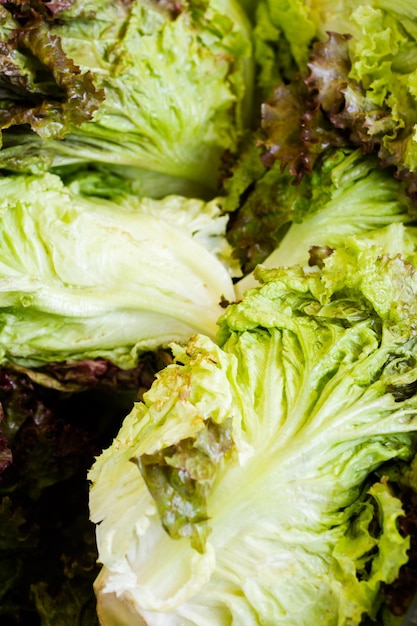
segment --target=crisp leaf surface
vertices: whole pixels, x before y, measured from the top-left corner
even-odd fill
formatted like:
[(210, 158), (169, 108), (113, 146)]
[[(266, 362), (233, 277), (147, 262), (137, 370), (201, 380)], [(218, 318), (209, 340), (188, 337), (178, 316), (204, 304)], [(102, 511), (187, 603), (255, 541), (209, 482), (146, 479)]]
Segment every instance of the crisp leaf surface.
[[(129, 414), (113, 443), (98, 459), (89, 474), (91, 482), (90, 506), (92, 519), (97, 525), (99, 558), (104, 567), (95, 585), (104, 624), (113, 624), (111, 616), (122, 610), (129, 625), (137, 615), (151, 625), (167, 620), (169, 624), (240, 624), (277, 623), (294, 626), (318, 623), (329, 625), (359, 624), (363, 615), (375, 617), (380, 607), (380, 584), (392, 582), (407, 559), (409, 539), (401, 534), (398, 521), (404, 512), (382, 470), (389, 461), (410, 461), (415, 451), (417, 427), (414, 385), (417, 378), (417, 330), (407, 323), (416, 305), (417, 280), (409, 264), (397, 256), (384, 255), (380, 244), (362, 239), (336, 250), (325, 259), (323, 269), (258, 270), (263, 286), (248, 291), (241, 303), (229, 306), (221, 318), (217, 343), (198, 334), (185, 346), (174, 345), (176, 362), (160, 372), (156, 382)], [(196, 543), (191, 527), (198, 531), (201, 519), (183, 518), (184, 505), (169, 508), (176, 533), (167, 532), (160, 503), (166, 488), (155, 484), (131, 459), (151, 460), (160, 469), (162, 456), (178, 459), (172, 465), (186, 469), (195, 482), (189, 493), (190, 514), (204, 503), (204, 522), (209, 527)], [(230, 430), (232, 446), (218, 456), (213, 474), (212, 460), (201, 469), (200, 443), (212, 423)], [(185, 530), (180, 539), (176, 534), (178, 525)], [(164, 477), (172, 486), (172, 474)]]

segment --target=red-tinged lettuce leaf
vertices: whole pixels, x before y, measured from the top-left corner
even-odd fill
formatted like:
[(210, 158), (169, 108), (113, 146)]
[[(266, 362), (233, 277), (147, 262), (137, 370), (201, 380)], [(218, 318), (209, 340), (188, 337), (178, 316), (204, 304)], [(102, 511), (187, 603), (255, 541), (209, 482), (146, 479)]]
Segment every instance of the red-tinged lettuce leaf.
[(275, 161), (279, 160), (283, 168), (288, 165), (291, 173), (295, 175), (303, 168), (305, 157), (305, 148), (302, 138), (302, 122), (305, 109), (305, 104), (308, 93), (303, 81), (296, 80), (287, 85), (282, 84), (277, 86), (271, 99), (262, 105), (262, 129), (265, 135), (265, 139), (259, 143), (265, 148), (261, 161), (270, 168)]
[(244, 275), (248, 274), (274, 250), (284, 235), (289, 224), (308, 208), (311, 197), (311, 183), (308, 177), (304, 177), (297, 186), (293, 185), (292, 176), (287, 172), (283, 172), (277, 162), (261, 176), (246, 192), (242, 199), (242, 206), (231, 215), (228, 226), (227, 238), (233, 247), (233, 254), (238, 259)]
[[(10, 89), (6, 100), (0, 110), (0, 128), (5, 129), (15, 125), (27, 124), (43, 138), (61, 137), (70, 130), (71, 124), (78, 125), (92, 118), (104, 96), (103, 92), (95, 89), (91, 74), (83, 72), (63, 53), (59, 37), (50, 33), (42, 26), (19, 29), (9, 44), (9, 64), (13, 52), (13, 48), (35, 57), (50, 76), (52, 86), (40, 93), (36, 74), (29, 80), (20, 73), (19, 65), (15, 65), (9, 72), (7, 77), (3, 74), (2, 87), (6, 81), (12, 88), (14, 83), (19, 82), (20, 93), (18, 101), (14, 99)], [(27, 101), (21, 102), (22, 96), (26, 92)]]
[(305, 82), (309, 89), (310, 95), (314, 95), (316, 101), (328, 115), (337, 114), (343, 108), (344, 104), (343, 88), (347, 85), (349, 72), (351, 67), (348, 48), (349, 35), (342, 35), (330, 32), (327, 42), (317, 42), (313, 48), (308, 65), (311, 71)]
[(321, 269), (325, 266), (325, 260), (333, 253), (334, 249), (329, 246), (325, 245), (321, 246), (312, 245), (309, 250), (309, 259), (308, 264), (311, 268), (315, 266)]
[(310, 98), (314, 98), (315, 103), (319, 106), (336, 129), (345, 131), (352, 145), (361, 146), (368, 152), (379, 148), (383, 136), (395, 134), (397, 125), (391, 117), (389, 108), (376, 105), (371, 98), (367, 97), (366, 91), (360, 83), (350, 78), (351, 63), (349, 53), (349, 36), (335, 33), (329, 33), (328, 41), (318, 42), (313, 47), (311, 58), (308, 64), (310, 72), (305, 81), (310, 93)]
[[(324, 63), (327, 73), (318, 74), (322, 81), (317, 85), (311, 76), (299, 74), (288, 84), (283, 83), (277, 86), (271, 98), (262, 105), (261, 134), (259, 144), (263, 151), (261, 159), (268, 168), (276, 161), (280, 162), (282, 168), (288, 167), (289, 173), (299, 181), (304, 174), (311, 174), (316, 160), (327, 148), (346, 146), (350, 144), (348, 137), (335, 124), (328, 112), (338, 112), (343, 102), (341, 87), (346, 82), (346, 52), (341, 44), (340, 47), (342, 51), (336, 62), (332, 59), (334, 53), (333, 48), (329, 49), (320, 43), (328, 57), (328, 64)], [(343, 42), (347, 39), (342, 37)]]
[(97, 623), (93, 583), (98, 573), (94, 526), (89, 521), (87, 472), (97, 454), (112, 441), (137, 397), (150, 387), (157, 370), (170, 361), (170, 354), (164, 351), (159, 354), (147, 353), (135, 370), (121, 371), (103, 360), (51, 365), (38, 372), (0, 369), (0, 403), (3, 413), (0, 431), (0, 623), (6, 626), (27, 623), (33, 626), (92, 626)]
[(12, 462), (13, 458), (11, 450), (10, 450), (7, 438), (3, 435), (1, 423), (4, 417), (2, 409), (0, 405), (0, 475)]
[(262, 162), (258, 141), (258, 136), (254, 134), (247, 137), (241, 147), (238, 160), (225, 161), (222, 176), (222, 190), (225, 195), (223, 206), (224, 210), (230, 213), (227, 229), (227, 238), (233, 248), (233, 256), (237, 259), (244, 274), (249, 273), (271, 253), (280, 237), (280, 230), (288, 221), (291, 207), (284, 205), (282, 195), (294, 197), (294, 201), (302, 200), (302, 194), (295, 191), (290, 174), (284, 172), (277, 160), (268, 167)]
[(0, 0), (0, 4), (4, 6), (13, 16), (17, 20), (25, 22), (29, 20), (43, 18), (41, 19), (53, 20), (63, 11), (69, 10), (76, 0)]
[(262, 162), (269, 168), (275, 161), (279, 161), (282, 168), (288, 167), (289, 172), (298, 182), (305, 173), (311, 174), (316, 160), (327, 148), (348, 146), (348, 143), (343, 135), (334, 129), (322, 110), (311, 96), (302, 77), (299, 77), (287, 85), (278, 85), (271, 99), (262, 105), (262, 119), (261, 123), (262, 135), (258, 145), (264, 150), (261, 156)]
[[(163, 11), (167, 12), (171, 17), (172, 19), (176, 19), (185, 9), (185, 3), (178, 0), (153, 0), (153, 4), (154, 4)], [(193, 9), (193, 6), (197, 6), (197, 9), (199, 3), (195, 3), (195, 5), (191, 5), (191, 9)], [(202, 6), (207, 3), (201, 2), (200, 5)]]
[(330, 147), (360, 147), (364, 153), (376, 153), (382, 167), (391, 168), (395, 176), (406, 183), (408, 194), (417, 202), (417, 169), (413, 170), (405, 164), (409, 144), (414, 131), (413, 120), (405, 117), (399, 121), (394, 117), (389, 101), (378, 103), (361, 82), (351, 77), (351, 61), (349, 49), (350, 36), (329, 31), (327, 41), (317, 41), (312, 48), (307, 72), (296, 76), (290, 83), (277, 85), (272, 97), (262, 105), (261, 136), (258, 144), (262, 149), (262, 162), (269, 168), (277, 160), (298, 181), (306, 174), (311, 174), (317, 158)]
[(137, 366), (132, 369), (122, 370), (110, 362), (104, 359), (86, 359), (78, 361), (71, 361), (53, 363), (34, 369), (15, 366), (14, 371), (28, 377), (32, 382), (45, 388), (71, 393), (85, 391), (97, 388), (111, 390), (134, 390), (139, 397), (149, 388), (154, 378), (155, 373), (172, 362), (172, 353), (166, 349), (161, 349), (154, 352), (147, 352), (142, 355)]
[[(71, 363), (52, 364), (36, 370), (25, 369), (11, 370), (0, 368), (0, 401), (4, 417), (0, 424), (2, 437), (4, 463), (0, 478), (0, 488), (21, 489), (33, 499), (37, 499), (46, 487), (64, 481), (81, 469), (87, 468), (102, 444), (101, 437), (110, 438), (117, 432), (119, 421), (113, 422), (114, 416), (139, 397), (150, 387), (156, 372), (171, 361), (172, 357), (169, 351), (162, 350), (155, 353), (145, 353), (136, 368), (129, 370), (121, 370), (105, 360), (87, 360)], [(79, 414), (72, 415), (72, 407), (80, 405)], [(100, 420), (94, 421), (98, 411), (101, 416)]]
[(22, 125), (32, 130), (44, 139), (61, 138), (70, 130), (71, 126), (78, 126), (91, 118), (104, 99), (104, 91), (95, 88), (92, 74), (88, 72), (83, 73), (63, 51), (60, 38), (49, 31), (46, 21), (39, 16), (31, 6), (27, 9), (26, 4), (20, 6), (24, 16), (16, 20), (7, 12), (8, 3), (0, 7), (0, 87), (1, 91), (0, 106), (0, 131)]
[(361, 83), (350, 77), (351, 67), (348, 48), (349, 37), (330, 32), (328, 40), (314, 45), (309, 65), (309, 74), (305, 81), (310, 94), (337, 132), (348, 139), (350, 145), (360, 147), (366, 152), (376, 152), (382, 167), (393, 167), (396, 177), (406, 182), (409, 195), (417, 202), (417, 170), (411, 170), (405, 163), (407, 146), (414, 132), (414, 121), (406, 113), (401, 121), (394, 118), (388, 100), (379, 105)]
[(37, 500), (45, 488), (68, 479), (84, 466), (87, 460), (93, 457), (95, 449), (88, 433), (82, 426), (63, 419), (55, 409), (27, 378), (2, 370), (0, 378), (0, 396), (4, 413), (2, 428), (14, 461), (4, 468), (0, 476), (0, 490), (11, 492), (21, 489), (31, 500)]
[(349, 151), (337, 150), (329, 150), (315, 156), (315, 166), (308, 176), (295, 177), (287, 168), (283, 169), (279, 159), (268, 167), (262, 165), (260, 157), (261, 153), (256, 144), (256, 137), (241, 151), (241, 158), (229, 172), (229, 177), (223, 181), (224, 188), (233, 199), (227, 232), (227, 236), (245, 276), (273, 252), (283, 239), (291, 223), (301, 223), (307, 215), (315, 212), (325, 205), (334, 192), (333, 170), (337, 168), (341, 169)]

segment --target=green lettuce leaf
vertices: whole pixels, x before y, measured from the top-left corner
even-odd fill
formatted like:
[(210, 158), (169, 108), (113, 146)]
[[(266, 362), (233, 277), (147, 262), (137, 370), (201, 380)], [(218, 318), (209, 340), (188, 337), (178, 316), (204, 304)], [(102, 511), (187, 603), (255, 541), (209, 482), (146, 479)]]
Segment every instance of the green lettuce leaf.
[(254, 50), (254, 58), (256, 65), (256, 99), (261, 102), (268, 97), (279, 83), (291, 80), (300, 71), (304, 71), (307, 63), (311, 41), (317, 29), (311, 19), (309, 7), (303, 0), (297, 0), (293, 2), (278, 2), (274, 0), (264, 0), (257, 3), (254, 9), (254, 26), (253, 30)]
[(367, 233), (394, 223), (412, 224), (416, 214), (413, 202), (406, 193), (406, 183), (396, 180), (390, 172), (380, 168), (375, 155), (363, 155), (360, 150), (340, 149), (327, 150), (316, 162), (311, 174), (303, 177), (295, 185), (293, 174), (283, 169), (278, 161), (268, 168), (261, 165), (259, 152), (253, 140), (223, 184), (227, 194), (224, 204), (225, 210), (231, 210), (231, 218), (228, 225), (227, 236), (242, 267), (244, 276), (236, 285), (237, 296), (241, 296), (245, 289), (256, 284), (252, 272), (260, 262), (268, 267), (287, 266), (299, 263), (308, 264), (312, 247), (334, 247), (342, 244), (349, 235)]
[(113, 444), (102, 453), (89, 472), (91, 518), (96, 525), (99, 559), (103, 566), (95, 585), (99, 615), (104, 625), (124, 623), (187, 625), (279, 623), (288, 626), (360, 624), (363, 617), (379, 621), (383, 585), (394, 581), (407, 558), (410, 541), (399, 529), (404, 510), (384, 467), (392, 461), (410, 463), (416, 451), (417, 437), (417, 333), (415, 328), (417, 280), (413, 266), (396, 249), (390, 256), (379, 243), (355, 237), (329, 255), (321, 268), (257, 269), (262, 286), (248, 291), (242, 301), (225, 309), (216, 342), (197, 334), (185, 345), (173, 345), (176, 362), (160, 371), (153, 386), (127, 416)]
[(233, 300), (234, 292), (231, 275), (234, 271), (229, 248), (224, 239), (226, 223), (216, 199), (207, 204), (200, 200), (169, 196), (162, 200), (140, 199), (133, 196), (120, 196), (118, 202), (79, 195), (64, 186), (59, 178), (51, 174), (41, 176), (19, 175), (1, 178), (0, 274), (2, 278), (0, 292), (0, 361), (31, 367), (59, 361), (104, 358), (123, 368), (135, 367), (139, 353), (160, 347), (175, 339), (183, 340), (199, 329), (212, 336), (216, 334), (222, 299)]

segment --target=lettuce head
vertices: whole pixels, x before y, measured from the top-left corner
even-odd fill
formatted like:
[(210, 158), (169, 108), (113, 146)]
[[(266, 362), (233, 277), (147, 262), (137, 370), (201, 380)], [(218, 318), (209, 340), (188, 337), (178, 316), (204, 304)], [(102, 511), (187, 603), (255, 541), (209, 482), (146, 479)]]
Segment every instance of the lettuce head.
[(160, 200), (124, 196), (111, 200), (77, 193), (75, 187), (65, 187), (59, 177), (48, 173), (41, 175), (11, 175), (0, 178), (0, 362), (31, 367), (49, 363), (88, 358), (104, 358), (123, 368), (133, 367), (142, 351), (155, 349), (174, 339), (182, 341), (199, 329), (214, 337), (222, 300), (233, 300), (234, 292), (231, 275), (234, 271), (229, 248), (224, 237), (225, 219), (216, 200), (205, 202), (180, 196), (168, 196)]
[[(364, 617), (380, 624), (381, 586), (396, 579), (401, 566), (406, 562), (410, 539), (399, 531), (399, 519), (404, 513), (393, 482), (383, 470), (392, 461), (409, 463), (417, 450), (417, 328), (417, 276), (409, 259), (387, 242), (357, 237), (349, 240), (326, 258), (322, 267), (257, 270), (262, 286), (248, 291), (241, 302), (229, 305), (222, 316), (216, 341), (198, 333), (185, 345), (173, 345), (176, 361), (160, 371), (154, 384), (128, 415), (112, 445), (99, 456), (90, 471), (90, 512), (96, 529), (101, 572), (95, 584), (99, 617), (103, 625), (135, 624), (191, 626), (279, 624), (285, 626), (324, 626), (359, 625)], [(400, 242), (404, 226), (394, 225)]]
[(4, 21), (0, 36), (5, 55), (0, 122), (4, 146), (0, 153), (1, 167), (37, 171), (43, 169), (91, 163), (135, 167), (138, 175), (148, 170), (200, 185), (204, 188), (215, 190), (222, 153), (236, 149), (241, 133), (251, 117), (252, 84), (251, 29), (248, 18), (236, 0), (220, 0), (181, 2), (102, 0), (87, 3), (76, 0), (53, 6), (48, 3), (7, 3), (0, 11)]

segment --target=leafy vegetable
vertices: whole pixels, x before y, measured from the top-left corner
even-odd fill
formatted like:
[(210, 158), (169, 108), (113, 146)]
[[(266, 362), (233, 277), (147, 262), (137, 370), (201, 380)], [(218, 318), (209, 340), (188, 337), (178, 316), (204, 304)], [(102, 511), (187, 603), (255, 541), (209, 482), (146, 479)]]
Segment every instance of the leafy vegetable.
[(142, 355), (138, 366), (131, 370), (120, 370), (105, 360), (80, 361), (75, 364), (52, 364), (31, 372), (19, 372), (0, 368), (0, 397), (3, 418), (0, 425), (0, 623), (7, 625), (29, 623), (34, 626), (53, 624), (90, 626), (97, 623), (93, 582), (98, 573), (94, 526), (88, 520), (86, 471), (103, 447), (109, 444), (123, 417), (144, 389), (148, 389), (156, 371), (172, 360), (168, 352), (159, 351)]
[(417, 510), (416, 481), (415, 475), (417, 459), (415, 456), (411, 464), (401, 463), (394, 463), (391, 468), (385, 468), (386, 473), (390, 476), (390, 480), (397, 484), (397, 490), (403, 503), (405, 516), (399, 521), (402, 534), (410, 536), (410, 548), (408, 552), (408, 560), (401, 568), (397, 579), (389, 585), (384, 585), (381, 591), (388, 607), (387, 616), (391, 614), (391, 619), (394, 624), (393, 616), (402, 616), (413, 609), (414, 599), (417, 582), (417, 561), (416, 554), (417, 546), (415, 529), (417, 521), (416, 514)]
[(197, 334), (185, 345), (173, 345), (176, 362), (160, 371), (154, 384), (128, 415), (112, 445), (97, 459), (89, 474), (91, 519), (97, 524), (99, 560), (104, 565), (96, 582), (99, 616), (103, 624), (161, 624), (243, 624), (276, 623), (288, 625), (359, 624), (364, 616), (378, 622), (382, 602), (381, 587), (394, 581), (408, 558), (409, 538), (401, 533), (399, 524), (404, 512), (388, 468), (391, 462), (411, 463), (417, 445), (416, 392), (417, 335), (415, 326), (417, 278), (411, 261), (402, 257), (397, 246), (405, 227), (393, 225), (399, 236), (378, 241), (362, 237), (351, 238), (325, 258), (321, 267), (256, 270), (262, 286), (248, 291), (240, 303), (229, 305), (221, 319), (217, 342)]
[(295, 77), (299, 71), (305, 71), (306, 66), (309, 55), (311, 42), (316, 34), (316, 25), (312, 22), (308, 3), (301, 0), (295, 0), (291, 2), (278, 2), (274, 0), (259, 0), (254, 8), (254, 27), (253, 31), (254, 45), (254, 57), (257, 67), (255, 79), (257, 88), (256, 98), (269, 97), (275, 87), (282, 82), (286, 83)]
[[(132, 166), (182, 179), (196, 182), (213, 192), (216, 188), (221, 155), (226, 150), (234, 151), (241, 133), (251, 116), (252, 83), (250, 26), (244, 13), (234, 0), (192, 1), (186, 4), (120, 0), (86, 3), (76, 0), (71, 7), (59, 11), (59, 19), (25, 24), (17, 24), (10, 37), (7, 29), (3, 36), (5, 44), (12, 48), (16, 38), (30, 36), (37, 50), (24, 46), (18, 57), (11, 51), (18, 72), (31, 75), (36, 99), (42, 102), (19, 113), (14, 104), (16, 96), (14, 89), (8, 89), (8, 127), (15, 125), (3, 138), (3, 149), (0, 153), (0, 166), (9, 169), (28, 169), (32, 171), (77, 163), (102, 163)], [(53, 48), (49, 41), (62, 48), (65, 63), (80, 68), (80, 79), (92, 82), (102, 101), (95, 109), (93, 119), (72, 119), (68, 116), (52, 118), (45, 109), (52, 111), (61, 95), (53, 88), (52, 101), (37, 86), (42, 74), (39, 67), (48, 64), (52, 73), (61, 75), (59, 56), (52, 56)], [(69, 93), (68, 106), (87, 112), (87, 89), (82, 88), (81, 95), (86, 102), (81, 104)], [(19, 125), (29, 123), (35, 135)], [(38, 106), (42, 112), (40, 129)], [(28, 106), (26, 99), (18, 110)], [(77, 78), (73, 70), (70, 77)]]
[(1, 214), (0, 247), (0, 360), (30, 367), (69, 359), (104, 358), (123, 368), (135, 367), (140, 352), (160, 347), (174, 339), (183, 340), (199, 329), (214, 337), (222, 299), (231, 300), (234, 296), (229, 259), (231, 253), (224, 240), (225, 221), (215, 200), (209, 203), (174, 196), (156, 200), (121, 197), (118, 203), (76, 195), (51, 173), (40, 176), (9, 176), (0, 179)]
[[(411, 0), (350, 0), (320, 1), (234, 0), (15, 0), (0, 3), (0, 622), (49, 626), (154, 624), (175, 625), (251, 624), (398, 626), (416, 587), (415, 473), (417, 442), (416, 298), (417, 236), (415, 214), (417, 161), (415, 157), (417, 12)], [(88, 521), (86, 474), (92, 459), (90, 506), (93, 523)], [(96, 614), (92, 583), (99, 603)]]
[[(43, 5), (39, 2), (38, 7), (17, 3), (2, 3), (0, 10), (1, 29), (0, 33), (2, 57), (1, 66), (1, 79), (2, 95), (0, 109), (0, 127), (1, 131), (16, 125), (28, 125), (43, 138), (62, 137), (69, 129), (71, 124), (80, 125), (83, 121), (91, 119), (104, 97), (104, 92), (95, 88), (93, 77), (90, 72), (84, 72), (67, 57), (62, 49), (59, 37), (51, 33), (35, 8), (50, 9), (54, 14), (54, 5)], [(5, 7), (12, 8), (11, 15)], [(60, 7), (56, 6), (57, 13)]]
[(6, 624), (93, 626), (97, 621), (92, 583), (98, 572), (94, 527), (88, 520), (86, 471), (102, 448), (109, 444), (122, 419), (171, 354), (155, 348), (203, 329), (214, 337), (222, 300), (234, 299), (232, 278), (240, 272), (224, 236), (228, 216), (222, 215), (220, 198), (214, 198), (222, 153), (233, 153), (252, 112), (251, 27), (238, 2), (143, 2), (11, 0), (0, 5), (0, 133), (0, 283), (0, 417), (0, 622)]
[(293, 175), (281, 167), (278, 161), (269, 169), (259, 163), (259, 153), (253, 140), (224, 183), (227, 195), (223, 206), (232, 212), (226, 235), (233, 247), (233, 253), (242, 265), (244, 276), (235, 286), (238, 298), (248, 288), (256, 284), (252, 271), (259, 262), (268, 267), (289, 266), (297, 263), (308, 264), (311, 247), (333, 247), (342, 244), (347, 236), (358, 233), (366, 233), (393, 223), (412, 223), (416, 216), (415, 206), (407, 194), (405, 185), (394, 178), (391, 172), (380, 168), (375, 155), (363, 155), (360, 150), (338, 149), (328, 150), (316, 161), (313, 171), (295, 184)]
[[(298, 65), (300, 72), (290, 84), (279, 84), (270, 100), (263, 105), (263, 117), (265, 160), (270, 163), (277, 158), (289, 164), (292, 171), (299, 176), (311, 171), (318, 154), (328, 147), (342, 145), (359, 146), (378, 155), (382, 165), (394, 167), (399, 177), (407, 181), (410, 195), (414, 196), (417, 164), (414, 134), (416, 102), (415, 65), (417, 46), (416, 14), (414, 3), (407, 1), (396, 4), (378, 0), (364, 3), (360, 0), (330, 3), (323, 1), (314, 4), (302, 3), (306, 16), (306, 26), (291, 32), (293, 56), (296, 45), (309, 60)], [(270, 18), (277, 30), (288, 28), (289, 8), (277, 13), (270, 8)], [(275, 3), (271, 0), (270, 6), (275, 8)]]

